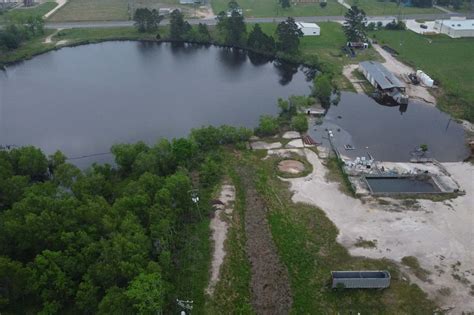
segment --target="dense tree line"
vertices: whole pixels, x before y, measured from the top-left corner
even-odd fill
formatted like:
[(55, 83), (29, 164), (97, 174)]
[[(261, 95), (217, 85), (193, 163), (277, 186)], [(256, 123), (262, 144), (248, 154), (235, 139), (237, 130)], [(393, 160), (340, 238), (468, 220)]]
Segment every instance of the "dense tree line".
[[(38, 148), (26, 147), (0, 151), (0, 312), (54, 314), (64, 313), (103, 314), (157, 314), (174, 301), (172, 280), (173, 258), (181, 242), (183, 225), (192, 224), (201, 220), (190, 198), (190, 190), (196, 188), (206, 191), (206, 187), (212, 187), (220, 177), (219, 145), (247, 141), (252, 132), (248, 130), (224, 126), (193, 130), (190, 137), (171, 141), (163, 140), (152, 146), (142, 143), (113, 145), (112, 151), (117, 166), (95, 164), (84, 172), (66, 161), (66, 157), (59, 152), (47, 158)], [(199, 174), (196, 181), (191, 173)]]
[(41, 16), (31, 16), (24, 20), (15, 21), (11, 21), (6, 25), (4, 29), (0, 29), (0, 50), (10, 50), (18, 48), (22, 43), (30, 39), (40, 35), (44, 34), (44, 22)]
[(159, 23), (163, 20), (164, 16), (160, 15), (156, 9), (149, 10), (148, 8), (140, 8), (135, 10), (133, 18), (135, 25), (140, 32), (154, 32), (158, 30)]

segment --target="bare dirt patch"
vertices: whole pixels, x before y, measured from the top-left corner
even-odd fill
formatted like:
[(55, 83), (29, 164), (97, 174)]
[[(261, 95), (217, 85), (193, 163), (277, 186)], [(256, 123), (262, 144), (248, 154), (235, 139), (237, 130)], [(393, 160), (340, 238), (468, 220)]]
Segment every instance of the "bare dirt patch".
[(290, 288), (288, 272), (285, 266), (281, 262), (274, 242), (272, 238), (271, 232), (267, 218), (267, 209), (264, 202), (255, 189), (252, 177), (253, 171), (248, 167), (241, 167), (237, 170), (242, 179), (242, 183), (245, 188), (246, 203), (245, 222), (245, 229), (247, 241), (246, 245), (246, 249), (251, 265), (251, 300), (254, 311), (258, 314), (289, 314), (292, 303), (292, 297)]
[(283, 160), (278, 163), (278, 167), (279, 171), (286, 173), (293, 174), (298, 174), (304, 171), (305, 167), (303, 163), (299, 161), (293, 160)]
[[(472, 228), (474, 220), (473, 206), (474, 202), (474, 165), (467, 163), (444, 163), (442, 164), (467, 193), (447, 202), (438, 202), (422, 199), (416, 199), (417, 209), (400, 211), (389, 211), (400, 202), (387, 197), (382, 204), (368, 196), (364, 201), (339, 193), (338, 183), (326, 180), (327, 171), (316, 154), (310, 150), (305, 149), (307, 159), (313, 166), (313, 172), (304, 178), (284, 179), (292, 184), (290, 188), (294, 194), (292, 198), (293, 202), (302, 202), (317, 206), (324, 211), (340, 230), (337, 241), (347, 247), (352, 255), (374, 258), (388, 258), (400, 263), (403, 257), (410, 256), (416, 257), (420, 267), (429, 272), (424, 281), (417, 277), (414, 270), (406, 268), (411, 280), (417, 284), (444, 308), (455, 306), (451, 313), (474, 312), (474, 303), (470, 287), (474, 282), (474, 232)], [(369, 240), (377, 240), (377, 247), (364, 248), (353, 246), (358, 238)], [(449, 288), (450, 295), (440, 293), (439, 288)]]
[(233, 211), (233, 206), (235, 199), (235, 188), (233, 185), (223, 184), (218, 201), (213, 205), (216, 210), (214, 216), (210, 222), (210, 226), (212, 233), (212, 239), (214, 245), (211, 266), (211, 274), (209, 284), (206, 292), (211, 295), (214, 293), (214, 288), (219, 280), (220, 270), (226, 254), (224, 246), (229, 226), (225, 217), (231, 216)]

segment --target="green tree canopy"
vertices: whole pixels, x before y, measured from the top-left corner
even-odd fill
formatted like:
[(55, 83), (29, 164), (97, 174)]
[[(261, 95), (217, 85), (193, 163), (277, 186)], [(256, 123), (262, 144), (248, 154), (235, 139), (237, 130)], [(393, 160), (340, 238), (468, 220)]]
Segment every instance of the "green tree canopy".
[(276, 30), (277, 44), (277, 48), (281, 51), (285, 53), (293, 54), (298, 52), (299, 45), (299, 41), (303, 34), (295, 22), (294, 18), (288, 17), (286, 21), (279, 23)]
[(366, 16), (364, 10), (360, 9), (356, 6), (352, 6), (345, 14), (345, 21), (343, 27), (344, 32), (348, 41), (353, 42), (366, 41), (367, 37), (366, 30), (367, 21)]
[(254, 26), (248, 37), (247, 44), (248, 47), (258, 52), (270, 53), (270, 54), (274, 52), (275, 48), (275, 42), (273, 38), (263, 32), (259, 24), (257, 22)]

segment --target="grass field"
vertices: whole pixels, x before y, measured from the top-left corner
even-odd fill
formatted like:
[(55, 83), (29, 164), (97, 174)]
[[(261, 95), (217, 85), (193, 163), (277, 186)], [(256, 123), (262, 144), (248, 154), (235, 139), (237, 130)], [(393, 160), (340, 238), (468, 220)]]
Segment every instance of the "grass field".
[[(334, 0), (328, 0), (326, 8), (322, 8), (317, 4), (306, 4), (294, 5), (287, 9), (282, 9), (277, 0), (239, 0), (238, 3), (242, 7), (244, 16), (247, 17), (254, 17), (303, 16), (326, 16), (343, 15), (346, 9)], [(217, 14), (222, 11), (226, 11), (227, 9), (228, 0), (211, 0), (211, 3), (214, 13)]]
[(457, 118), (462, 118), (474, 122), (474, 60), (473, 56), (474, 48), (474, 38), (469, 38), (453, 39), (444, 35), (428, 36), (423, 36), (410, 31), (384, 31), (386, 30), (373, 33), (378, 41), (383, 44), (387, 44), (399, 52), (398, 58), (404, 62), (416, 68), (424, 71), (433, 78), (439, 81), (445, 93), (441, 96), (439, 106)]
[(128, 0), (69, 0), (66, 4), (50, 17), (49, 21), (55, 22), (76, 21), (102, 21), (125, 20), (129, 20), (128, 4)]
[(22, 20), (26, 19), (31, 16), (42, 16), (53, 9), (57, 6), (57, 2), (46, 2), (31, 8), (19, 8), (10, 10), (0, 16), (0, 22), (5, 22), (9, 20)]
[(423, 14), (442, 13), (441, 11), (435, 8), (428, 8), (406, 7), (398, 7), (396, 3), (387, 0), (383, 1), (373, 0), (345, 0), (350, 5), (356, 5), (365, 11), (367, 15), (394, 15), (419, 14)]
[[(435, 306), (417, 286), (403, 280), (399, 271), (395, 264), (387, 260), (377, 260), (351, 256), (345, 248), (336, 241), (338, 230), (321, 209), (303, 204), (294, 204), (291, 200), (291, 195), (286, 184), (277, 178), (274, 169), (274, 163), (272, 159), (261, 160), (261, 156), (249, 152), (244, 161), (255, 168), (255, 180), (258, 191), (265, 198), (273, 238), (277, 246), (279, 254), (289, 271), (293, 298), (292, 313), (297, 314), (363, 314), (432, 314)], [(340, 291), (329, 289), (330, 270), (373, 270), (389, 270), (392, 276), (391, 287), (382, 291), (378, 290), (344, 290)]]
[[(341, 24), (334, 22), (317, 22), (321, 29), (321, 36), (309, 36), (303, 37), (300, 41), (300, 51), (304, 54), (308, 56), (316, 55), (321, 62), (325, 63), (325, 67), (336, 74), (335, 80), (341, 89), (348, 88), (352, 88), (352, 86), (342, 75), (342, 69), (344, 65), (351, 63), (357, 63), (364, 60), (381, 60), (381, 58), (376, 51), (371, 48), (359, 52), (355, 58), (351, 58), (344, 54), (341, 49), (346, 43), (346, 38), (342, 29)], [(270, 35), (274, 35), (277, 24), (271, 23), (267, 23), (265, 24), (260, 24), (263, 31)], [(250, 30), (252, 26), (248, 24), (248, 30)]]

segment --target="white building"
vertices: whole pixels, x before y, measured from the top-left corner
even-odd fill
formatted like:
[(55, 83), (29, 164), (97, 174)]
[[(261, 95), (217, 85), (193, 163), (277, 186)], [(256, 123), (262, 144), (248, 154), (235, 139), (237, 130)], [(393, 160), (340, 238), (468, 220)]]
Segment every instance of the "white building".
[(304, 36), (319, 36), (320, 34), (320, 27), (315, 23), (296, 22), (297, 25), (299, 29), (303, 32)]
[(436, 20), (434, 25), (434, 29), (439, 32), (447, 35), (453, 38), (468, 37), (474, 37), (474, 19), (458, 18), (452, 18), (448, 20)]

